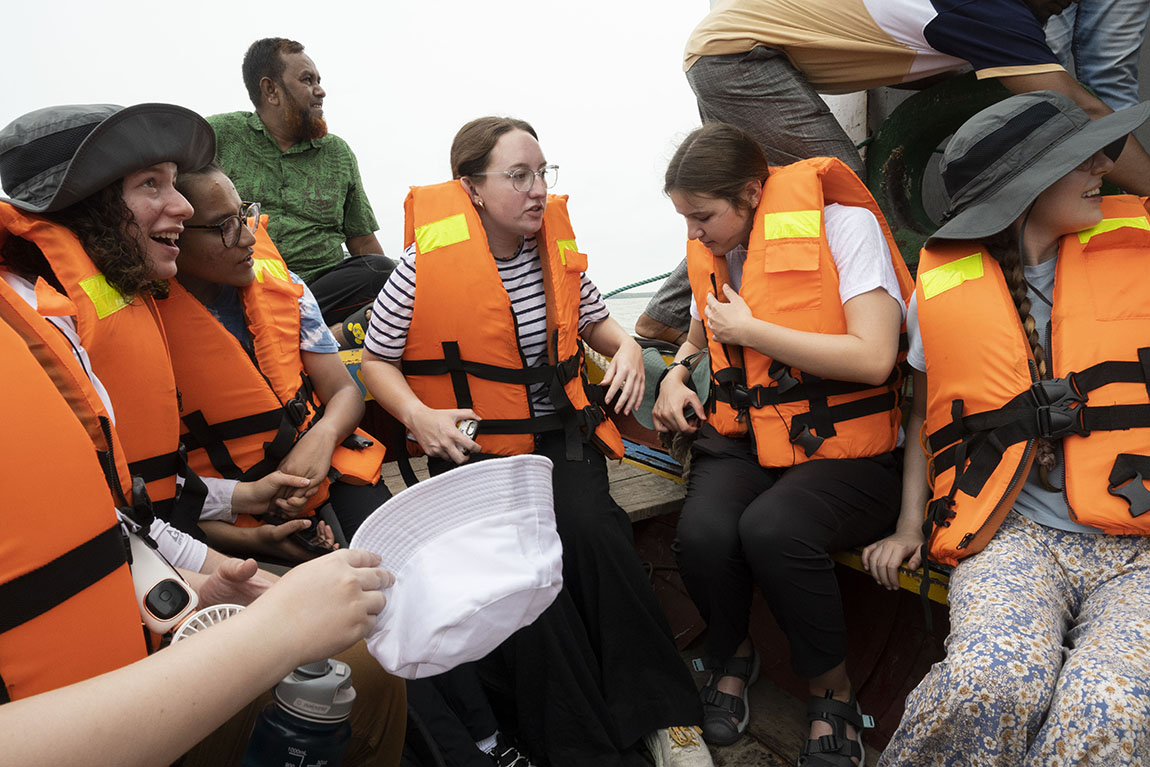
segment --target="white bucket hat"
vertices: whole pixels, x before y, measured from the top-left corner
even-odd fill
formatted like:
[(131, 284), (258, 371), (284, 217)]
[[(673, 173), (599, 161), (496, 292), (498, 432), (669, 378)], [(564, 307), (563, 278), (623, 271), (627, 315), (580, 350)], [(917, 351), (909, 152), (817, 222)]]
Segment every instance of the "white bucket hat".
[(542, 456), (524, 455), (468, 464), (414, 485), (386, 502), (363, 523), (351, 540), (351, 546), (379, 554), (382, 567), (394, 573), (397, 582), (388, 590), (388, 603), (366, 640), (370, 652), (389, 673), (411, 680), (443, 673), (460, 664), (482, 658), (520, 628), (531, 624), (554, 600), (562, 586), (562, 548), (555, 524), (551, 461)]

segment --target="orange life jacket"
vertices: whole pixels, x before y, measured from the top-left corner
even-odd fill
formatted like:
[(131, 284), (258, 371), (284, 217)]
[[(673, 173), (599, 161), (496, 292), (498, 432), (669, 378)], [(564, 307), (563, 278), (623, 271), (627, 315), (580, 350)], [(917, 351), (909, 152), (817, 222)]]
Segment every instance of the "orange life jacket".
[(6, 203), (0, 203), (0, 244), (10, 236), (18, 236), (38, 246), (75, 307), (77, 331), (91, 359), (93, 369), (107, 391), (116, 411), (116, 426), (132, 475), (143, 477), (156, 515), (191, 533), (200, 511), (191, 507), (177, 511), (175, 500), (177, 491), (176, 476), (181, 464), (179, 452), (179, 425), (175, 385), (168, 356), (167, 343), (153, 300), (144, 296), (127, 299), (110, 286), (69, 229), (32, 214), (25, 213)]
[[(262, 478), (275, 469), (306, 430), (322, 416), (323, 408), (303, 367), (299, 344), (300, 324), (299, 299), (303, 294), (303, 286), (292, 282), (285, 263), (267, 234), (266, 217), (262, 217), (253, 252), (256, 280), (240, 292), (245, 317), (254, 347), (255, 363), (237, 339), (200, 302), (175, 280), (170, 281), (170, 296), (156, 302), (169, 340), (173, 370), (180, 395), (180, 411), (188, 463), (197, 475), (251, 481)], [(353, 484), (374, 484), (379, 478), (385, 449), (359, 429), (356, 433), (370, 446), (358, 450), (338, 445), (331, 460), (336, 475)], [(308, 514), (328, 499), (328, 478), (309, 501), (305, 509)], [(243, 516), (237, 523), (244, 526), (255, 523)]]
[[(428, 187), (413, 187), (405, 202), (405, 245), (417, 243), (418, 254), (414, 309), (401, 366), (411, 388), (421, 401), (433, 408), (472, 408), (481, 418), (477, 439), (484, 453), (503, 455), (530, 453), (534, 448), (533, 433), (563, 428), (567, 436), (567, 458), (580, 459), (584, 440), (591, 442), (611, 458), (620, 458), (624, 451), (619, 434), (600, 402), (590, 401), (579, 330), (580, 276), (587, 268), (587, 256), (578, 251), (566, 207), (567, 196), (549, 196), (542, 227), (537, 235), (547, 306), (548, 366), (526, 368), (518, 343), (510, 299), (503, 287), (480, 218), (459, 180)], [(556, 413), (538, 417), (531, 414), (528, 385), (547, 381)]]
[[(695, 239), (687, 243), (688, 270), (693, 294), (707, 332), (712, 379), (708, 421), (720, 433), (734, 437), (752, 433), (760, 465), (774, 467), (790, 466), (816, 459), (866, 457), (890, 451), (896, 446), (900, 416), (898, 393), (900, 377), (897, 365), (883, 386), (823, 379), (785, 365), (752, 349), (719, 343), (713, 337), (704, 314), (708, 293), (723, 299), (722, 285), (730, 282), (725, 254), (715, 254)], [(862, 182), (840, 161), (833, 158), (814, 158), (771, 170), (754, 216), (739, 292), (756, 318), (806, 332), (844, 334), (847, 330), (836, 268), (827, 243), (823, 216), (825, 205), (832, 203), (868, 208), (882, 226), (904, 301), (908, 300), (913, 284), (881, 211)]]
[[(0, 442), (0, 474), (5, 494), (0, 513), (6, 531), (0, 542), (0, 701), (22, 698), (77, 682), (134, 662), (147, 654), (128, 563), (122, 530), (114, 512), (115, 505), (93, 449), (93, 439), (104, 432), (96, 409), (88, 407), (95, 395), (69, 350), (57, 358), (51, 345), (43, 346), (34, 357), (27, 342), (5, 322), (0, 320), (0, 359), (4, 359), (4, 374), (0, 376), (0, 416), (4, 437)], [(35, 333), (28, 340), (37, 344)]]
[(951, 564), (984, 548), (1014, 503), (1032, 467), (1035, 438), (1060, 438), (1064, 449), (1065, 493), (1074, 520), (1116, 534), (1150, 534), (1150, 419), (1150, 306), (1143, 286), (1133, 277), (1150, 269), (1150, 221), (1139, 197), (1117, 196), (1103, 199), (1104, 220), (1094, 228), (1061, 238), (1055, 276), (1050, 343), (1044, 341), (1051, 379), (1039, 381), (1031, 350), (998, 263), (976, 243), (934, 243), (922, 252), (917, 290), (918, 319), (925, 353), (928, 385), (926, 427), (930, 442), (933, 495), (925, 523), (932, 559)]

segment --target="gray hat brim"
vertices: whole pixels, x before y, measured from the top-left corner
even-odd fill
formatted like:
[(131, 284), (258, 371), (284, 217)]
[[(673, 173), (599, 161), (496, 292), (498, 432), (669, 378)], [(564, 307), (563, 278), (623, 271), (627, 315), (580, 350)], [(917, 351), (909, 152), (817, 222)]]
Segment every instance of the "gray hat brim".
[(176, 105), (149, 103), (122, 108), (104, 119), (82, 141), (69, 161), (49, 168), (20, 185), (19, 189), (5, 190), (13, 196), (0, 199), (28, 212), (41, 213), (61, 210), (88, 197), (128, 174), (161, 162), (175, 162), (180, 171), (186, 172), (201, 169), (212, 161), (215, 153), (215, 133), (204, 118), (190, 110)]
[(1130, 134), (1150, 117), (1150, 102), (1144, 102), (1094, 120), (1041, 155), (1028, 166), (1020, 169), (1001, 185), (967, 206), (934, 233), (930, 239), (953, 239), (962, 240), (983, 238), (1003, 231), (1019, 218), (1041, 193), (1100, 150), (1126, 135)]
[[(636, 421), (645, 428), (654, 430), (652, 411), (658, 397), (658, 383), (668, 365), (659, 349), (652, 347), (642, 349), (645, 374), (645, 385), (643, 399), (633, 414)], [(710, 367), (708, 353), (704, 352), (695, 363), (694, 368), (688, 381), (688, 385), (698, 396), (702, 403), (706, 404), (710, 388)]]

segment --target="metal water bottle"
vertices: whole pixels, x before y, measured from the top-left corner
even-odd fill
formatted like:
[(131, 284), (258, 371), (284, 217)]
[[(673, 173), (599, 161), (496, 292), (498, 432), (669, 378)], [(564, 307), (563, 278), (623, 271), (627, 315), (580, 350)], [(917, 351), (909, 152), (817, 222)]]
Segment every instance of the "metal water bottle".
[(241, 767), (339, 767), (350, 739), (351, 729), (348, 721), (355, 696), (347, 664), (331, 659), (298, 667), (274, 688), (275, 701), (264, 707), (255, 725)]

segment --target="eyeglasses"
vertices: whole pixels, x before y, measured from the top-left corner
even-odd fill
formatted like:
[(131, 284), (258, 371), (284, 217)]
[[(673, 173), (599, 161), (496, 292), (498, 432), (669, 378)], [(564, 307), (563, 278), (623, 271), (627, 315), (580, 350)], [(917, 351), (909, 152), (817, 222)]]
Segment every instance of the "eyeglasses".
[(523, 193), (529, 192), (534, 185), (536, 176), (540, 179), (546, 189), (554, 187), (557, 181), (559, 165), (549, 165), (538, 171), (533, 171), (526, 168), (517, 168), (512, 170), (483, 172), (470, 174), (474, 176), (495, 175), (504, 175), (510, 178), (514, 189)]
[(209, 225), (184, 225), (184, 229), (215, 229), (219, 231), (223, 247), (228, 248), (235, 247), (239, 242), (243, 228), (254, 234), (258, 227), (261, 205), (257, 202), (242, 202), (238, 213), (230, 216), (217, 224)]

